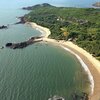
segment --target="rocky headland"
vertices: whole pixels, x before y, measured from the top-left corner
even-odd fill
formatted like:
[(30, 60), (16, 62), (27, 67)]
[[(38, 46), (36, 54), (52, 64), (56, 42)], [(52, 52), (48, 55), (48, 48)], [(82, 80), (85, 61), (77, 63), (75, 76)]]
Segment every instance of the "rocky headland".
[(16, 17), (20, 20), (14, 24), (16, 25), (17, 24), (25, 24), (27, 22), (24, 17), (25, 16), (20, 16), (22, 17)]
[(18, 43), (7, 43), (5, 46), (12, 49), (21, 49), (26, 47), (35, 43), (43, 41), (42, 40), (42, 36), (37, 36), (39, 37), (32, 37), (26, 41)]
[(26, 10), (32, 10), (33, 8), (44, 7), (53, 7), (53, 6), (47, 3), (42, 3), (44, 4), (39, 4), (32, 6), (24, 7), (21, 9)]

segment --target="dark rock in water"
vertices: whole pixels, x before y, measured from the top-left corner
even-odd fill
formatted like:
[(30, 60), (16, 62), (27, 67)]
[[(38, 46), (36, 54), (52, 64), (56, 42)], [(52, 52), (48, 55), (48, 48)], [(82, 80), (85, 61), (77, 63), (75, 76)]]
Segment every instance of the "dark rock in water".
[(8, 43), (7, 42), (6, 47), (8, 47), (12, 46), (12, 43)]
[(0, 48), (0, 49), (4, 49), (4, 46), (3, 46), (1, 47)]
[(28, 46), (34, 44), (32, 43), (41, 42), (42, 41), (42, 37), (32, 37), (28, 40), (23, 42), (17, 43), (8, 43), (4, 46), (11, 48), (12, 49), (19, 49), (24, 48)]
[(72, 100), (89, 100), (88, 94), (84, 92), (83, 91), (80, 95), (75, 93), (72, 95)]
[(0, 25), (0, 29), (7, 29), (8, 27), (9, 26), (2, 25), (1, 27)]

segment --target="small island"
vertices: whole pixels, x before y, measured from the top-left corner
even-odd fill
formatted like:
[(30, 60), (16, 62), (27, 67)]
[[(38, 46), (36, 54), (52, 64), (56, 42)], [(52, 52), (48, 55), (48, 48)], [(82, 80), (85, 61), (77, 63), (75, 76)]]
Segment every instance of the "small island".
[(100, 2), (95, 2), (97, 3), (93, 4), (94, 7), (100, 7)]

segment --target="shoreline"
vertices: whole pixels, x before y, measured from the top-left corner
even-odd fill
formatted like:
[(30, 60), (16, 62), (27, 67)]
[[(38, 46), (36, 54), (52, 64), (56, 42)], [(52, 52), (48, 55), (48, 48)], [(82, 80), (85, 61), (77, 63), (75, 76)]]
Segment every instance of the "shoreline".
[(61, 46), (62, 48), (74, 55), (75, 55), (75, 56), (79, 61), (85, 71), (88, 75), (88, 76), (90, 83), (91, 91), (90, 95), (92, 95), (94, 91), (94, 82), (93, 77), (89, 69), (88, 68), (88, 67), (81, 58), (81, 57), (69, 49), (63, 46)]
[[(100, 88), (99, 84), (97, 86), (97, 78), (95, 74), (96, 74), (95, 72), (97, 71), (100, 76), (100, 62), (97, 60), (86, 51), (76, 45), (71, 42), (66, 41), (62, 40), (56, 41), (58, 40), (53, 39), (49, 39), (48, 37), (51, 33), (49, 29), (36, 24), (36, 23), (31, 22), (27, 22), (27, 24), (31, 25), (32, 28), (34, 28), (42, 33), (43, 39), (43, 41), (54, 43), (55, 43), (64, 49), (76, 56), (76, 57), (79, 61), (82, 66), (87, 74), (88, 74), (88, 76), (90, 83), (91, 90), (90, 97), (91, 99), (89, 100), (96, 100), (100, 99), (100, 89), (98, 91), (98, 88)], [(93, 67), (94, 69), (92, 72)], [(87, 59), (84, 59), (85, 58)]]
[(42, 36), (46, 38), (48, 38), (48, 37), (51, 33), (49, 29), (36, 24), (37, 23), (30, 22), (25, 23), (28, 24), (33, 28), (34, 28), (42, 33), (41, 37)]

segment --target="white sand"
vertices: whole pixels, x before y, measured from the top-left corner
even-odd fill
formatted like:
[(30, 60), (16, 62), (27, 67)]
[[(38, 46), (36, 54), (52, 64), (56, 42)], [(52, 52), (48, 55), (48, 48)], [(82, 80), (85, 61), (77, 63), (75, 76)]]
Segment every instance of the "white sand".
[(42, 37), (43, 35), (45, 38), (49, 38), (48, 37), (51, 33), (49, 29), (36, 24), (36, 23), (31, 22), (27, 22), (27, 24), (30, 24), (32, 28), (34, 28), (42, 33)]

